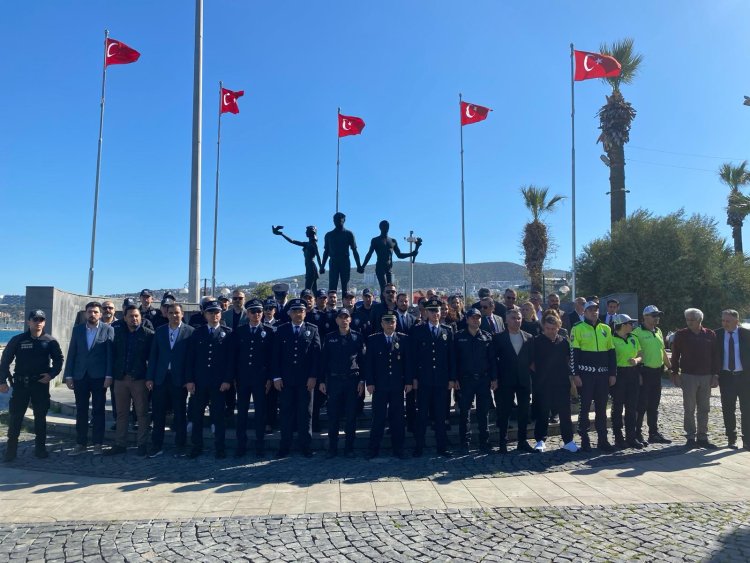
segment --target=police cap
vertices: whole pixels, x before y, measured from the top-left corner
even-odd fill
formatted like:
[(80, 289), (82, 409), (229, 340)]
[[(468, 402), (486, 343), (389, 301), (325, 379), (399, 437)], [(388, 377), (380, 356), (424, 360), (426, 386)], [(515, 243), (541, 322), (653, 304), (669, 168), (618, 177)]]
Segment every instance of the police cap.
[(277, 295), (284, 295), (288, 294), (290, 288), (288, 283), (281, 282), (273, 285), (272, 288), (273, 293)]
[(245, 309), (248, 310), (262, 310), (263, 306), (262, 302), (258, 299), (251, 299), (245, 303)]
[(221, 306), (217, 300), (211, 300), (213, 301), (209, 301), (204, 305), (203, 310), (205, 312), (218, 312), (222, 311), (222, 310)]
[(327, 290), (325, 289), (318, 289), (315, 294), (316, 298), (320, 298), (327, 297)]
[(303, 298), (307, 297), (311, 297), (313, 296), (313, 292), (309, 289), (305, 289), (300, 293), (300, 297)]
[(38, 310), (31, 310), (29, 314), (28, 319), (31, 320), (35, 318), (41, 318), (46, 320), (46, 315), (43, 310), (36, 309)]
[(302, 299), (296, 298), (298, 299), (294, 299), (290, 300), (287, 306), (287, 309), (291, 311), (292, 310), (306, 309), (306, 305)]
[(439, 299), (435, 298), (431, 298), (424, 303), (424, 308), (430, 310), (440, 309), (442, 305), (442, 303)]

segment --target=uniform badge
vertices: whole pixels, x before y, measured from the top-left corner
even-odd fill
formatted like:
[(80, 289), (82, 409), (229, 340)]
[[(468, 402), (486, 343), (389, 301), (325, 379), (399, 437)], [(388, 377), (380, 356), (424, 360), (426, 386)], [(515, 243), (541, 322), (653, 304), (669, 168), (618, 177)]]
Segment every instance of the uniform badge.
[(311, 333), (309, 332), (311, 331), (307, 330), (305, 332), (305, 336), (308, 337), (309, 337)]
[(447, 341), (447, 334), (444, 333), (442, 336), (442, 339), (445, 341)]
[(354, 320), (354, 322), (355, 326), (359, 324), (360, 320), (358, 318)]
[(262, 338), (265, 338), (266, 336), (266, 331), (264, 330), (263, 332), (262, 330), (260, 334)]
[(393, 346), (394, 348), (394, 349), (398, 350), (399, 348), (399, 343), (397, 342), (395, 342)]

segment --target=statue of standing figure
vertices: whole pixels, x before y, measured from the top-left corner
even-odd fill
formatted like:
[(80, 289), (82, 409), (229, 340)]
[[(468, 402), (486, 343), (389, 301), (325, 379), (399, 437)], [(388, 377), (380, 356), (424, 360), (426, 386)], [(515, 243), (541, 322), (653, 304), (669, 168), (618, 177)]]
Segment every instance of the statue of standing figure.
[[(309, 289), (314, 292), (317, 291), (317, 281), (319, 277), (318, 272), (322, 267), (317, 241), (317, 230), (315, 226), (308, 226), (306, 229), (306, 235), (308, 239), (306, 242), (298, 241), (291, 238), (282, 232), (283, 226), (272, 226), (272, 234), (281, 236), (290, 243), (302, 247), (305, 264), (305, 289)], [(317, 260), (317, 267), (314, 261)]]
[(353, 233), (344, 227), (346, 217), (344, 213), (336, 212), (333, 217), (335, 228), (327, 233), (324, 238), (324, 252), (320, 273), (324, 275), (326, 262), (330, 256), (329, 291), (337, 290), (339, 278), (342, 286), (342, 295), (346, 293), (350, 276), (351, 265), (349, 257), (349, 249), (351, 249), (359, 273), (364, 273), (361, 263)]
[(379, 225), (381, 232), (379, 236), (375, 237), (371, 240), (370, 247), (360, 270), (364, 271), (364, 268), (368, 263), (374, 251), (376, 255), (376, 262), (375, 267), (376, 277), (380, 286), (381, 296), (386, 283), (392, 283), (392, 270), (393, 262), (392, 257), (394, 252), (399, 259), (412, 258), (412, 260), (416, 257), (422, 244), (422, 238), (417, 238), (414, 250), (409, 253), (404, 253), (400, 251), (397, 241), (388, 235), (390, 225), (387, 220), (382, 220)]

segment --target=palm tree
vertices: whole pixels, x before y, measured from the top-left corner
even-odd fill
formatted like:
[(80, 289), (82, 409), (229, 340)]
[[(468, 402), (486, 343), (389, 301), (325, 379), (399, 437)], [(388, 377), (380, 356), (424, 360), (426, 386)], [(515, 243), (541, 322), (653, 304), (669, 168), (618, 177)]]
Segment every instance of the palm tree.
[(731, 189), (728, 195), (727, 216), (727, 224), (732, 227), (732, 232), (735, 254), (743, 254), (742, 229), (744, 219), (750, 212), (750, 199), (740, 191), (741, 187), (750, 183), (750, 170), (748, 170), (748, 163), (745, 159), (739, 166), (734, 166), (730, 163), (724, 163), (719, 170), (719, 177), (722, 183), (726, 184)]
[(542, 291), (543, 281), (543, 267), (549, 247), (550, 239), (547, 225), (540, 219), (543, 215), (554, 210), (555, 205), (566, 197), (557, 194), (547, 201), (549, 188), (529, 185), (520, 188), (524, 203), (531, 213), (533, 219), (525, 225), (522, 244), (525, 252), (525, 264), (530, 280), (531, 290)]
[(610, 176), (611, 226), (626, 216), (625, 193), (625, 168), (624, 145), (629, 142), (629, 132), (637, 111), (625, 100), (620, 91), (620, 84), (630, 84), (637, 75), (643, 56), (633, 51), (633, 39), (628, 38), (610, 45), (604, 44), (600, 46), (601, 53), (614, 57), (621, 65), (621, 75), (604, 79), (612, 88), (612, 95), (606, 97), (607, 103), (598, 111), (601, 133), (597, 142), (601, 142), (609, 160)]

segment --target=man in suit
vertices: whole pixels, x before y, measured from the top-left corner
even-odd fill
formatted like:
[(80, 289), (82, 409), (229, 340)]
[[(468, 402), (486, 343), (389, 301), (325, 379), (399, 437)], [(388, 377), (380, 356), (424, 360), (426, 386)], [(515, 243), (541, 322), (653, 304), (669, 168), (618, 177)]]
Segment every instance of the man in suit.
[(619, 305), (619, 301), (613, 298), (609, 298), (606, 303), (606, 312), (599, 315), (599, 321), (608, 325), (612, 330), (614, 325), (614, 316), (618, 314), (620, 303)]
[(396, 302), (396, 309), (395, 314), (397, 323), (396, 328), (397, 332), (400, 332), (404, 334), (409, 334), (411, 330), (416, 323), (416, 317), (407, 311), (409, 306), (408, 295), (404, 292), (397, 293)]
[(262, 323), (263, 305), (259, 299), (251, 299), (245, 304), (247, 323), (239, 326), (232, 334), (229, 367), (237, 392), (237, 415), (236, 434), (237, 444), (236, 457), (245, 456), (247, 449), (248, 410), (251, 396), (254, 404), (255, 455), (262, 457), (265, 452), (266, 397), (271, 386), (270, 374), (273, 346), (274, 329)]
[(294, 299), (289, 302), (288, 311), (291, 320), (278, 328), (274, 340), (272, 365), (273, 385), (280, 394), (281, 408), (281, 441), (277, 458), (288, 457), (296, 424), (297, 437), (302, 454), (306, 457), (312, 457), (311, 441), (312, 437), (311, 417), (313, 392), (316, 386), (320, 362), (321, 342), (317, 327), (313, 324), (305, 322), (305, 305), (301, 299)]
[(499, 400), (498, 409), (498, 416), (500, 436), (500, 453), (507, 453), (507, 429), (514, 398), (515, 397), (518, 407), (518, 431), (517, 435), (518, 443), (517, 450), (523, 452), (532, 452), (536, 451), (527, 443), (527, 428), (531, 387), (531, 367), (533, 363), (534, 354), (533, 337), (520, 329), (522, 320), (520, 309), (509, 310), (506, 316), (507, 324), (507, 330), (494, 337), (497, 361), (498, 385), (496, 396)]
[[(495, 300), (491, 297), (491, 293), (490, 289), (486, 288), (480, 288), (477, 293), (479, 299), (476, 303), (472, 304), (470, 308), (475, 308), (481, 310), (481, 304), (482, 300), (489, 297), (492, 301), (493, 305), (493, 313), (498, 316), (502, 319), (504, 318), (507, 310), (506, 305)], [(509, 291), (514, 291), (512, 290), (506, 290), (506, 294)]]
[(104, 436), (104, 425), (106, 390), (112, 383), (112, 344), (115, 332), (112, 326), (101, 322), (101, 306), (99, 302), (91, 301), (85, 307), (86, 322), (73, 327), (64, 373), (64, 378), (68, 388), (74, 390), (76, 402), (76, 446), (68, 455), (80, 455), (86, 451), (88, 439), (88, 416), (89, 402), (91, 400), (93, 429), (92, 433), (93, 455), (101, 455)]
[(578, 296), (574, 301), (574, 310), (564, 316), (562, 320), (563, 326), (567, 331), (569, 335), (573, 326), (579, 322), (583, 322), (585, 320), (584, 309), (586, 302), (586, 297)]
[(192, 437), (192, 447), (189, 457), (194, 458), (200, 456), (203, 450), (203, 423), (205, 408), (209, 405), (211, 421), (214, 426), (214, 436), (215, 456), (218, 460), (225, 458), (225, 393), (230, 387), (230, 376), (227, 369), (228, 344), (232, 330), (221, 324), (221, 306), (218, 301), (210, 301), (203, 307), (206, 324), (196, 329), (190, 337), (188, 345), (186, 368), (187, 389), (193, 396), (191, 407)]
[(499, 334), (505, 330), (505, 325), (503, 320), (501, 317), (494, 313), (494, 302), (489, 296), (480, 300), (480, 311), (482, 315), (480, 329), (491, 334)]
[(444, 457), (452, 457), (447, 448), (446, 428), (444, 422), (447, 417), (447, 394), (453, 389), (455, 380), (455, 367), (453, 341), (454, 337), (452, 329), (448, 326), (440, 323), (441, 303), (439, 299), (433, 298), (426, 301), (425, 306), (428, 316), (428, 321), (413, 328), (411, 335), (410, 358), (412, 365), (413, 388), (417, 390), (417, 417), (415, 457), (421, 457), (423, 453), (428, 416), (431, 409), (434, 416), (437, 453)]
[(154, 332), (142, 325), (141, 311), (134, 305), (125, 310), (126, 327), (116, 328), (112, 348), (112, 374), (115, 387), (115, 397), (118, 408), (115, 442), (114, 446), (105, 452), (105, 455), (125, 454), (127, 446), (128, 418), (131, 407), (131, 399), (135, 410), (138, 424), (137, 443), (137, 455), (143, 457), (147, 455), (147, 447), (149, 427), (148, 404), (148, 391), (146, 386), (147, 364)]
[(187, 395), (185, 374), (188, 343), (194, 329), (182, 321), (184, 316), (181, 304), (173, 303), (168, 308), (169, 324), (159, 327), (156, 331), (150, 353), (146, 386), (152, 393), (153, 426), (150, 458), (161, 456), (165, 429), (167, 407), (170, 403), (174, 414), (172, 426), (175, 432), (175, 444), (178, 449), (178, 456), (184, 455), (184, 449), (186, 445), (186, 405)]
[(740, 404), (743, 445), (746, 450), (750, 450), (750, 331), (739, 326), (739, 312), (733, 309), (722, 310), (722, 327), (716, 331), (716, 342), (720, 364), (719, 379), (719, 384), (724, 422), (729, 448), (737, 449), (736, 414), (736, 406), (738, 398)]
[(396, 297), (397, 292), (396, 287), (393, 283), (387, 283), (381, 296), (381, 301), (373, 305), (371, 317), (371, 327), (381, 327), (381, 317), (386, 311), (395, 312), (397, 308)]
[(241, 290), (235, 289), (232, 294), (231, 307), (229, 307), (227, 311), (222, 313), (226, 325), (234, 331), (241, 325), (248, 323), (245, 308), (245, 294)]
[(368, 392), (372, 397), (373, 418), (369, 445), (368, 460), (378, 456), (384, 432), (387, 414), (392, 444), (393, 455), (402, 459), (406, 456), (403, 449), (405, 432), (404, 423), (404, 393), (412, 393), (412, 381), (408, 375), (409, 337), (405, 334), (396, 332), (396, 314), (387, 311), (381, 318), (382, 331), (371, 335), (368, 339), (365, 356), (365, 372)]

